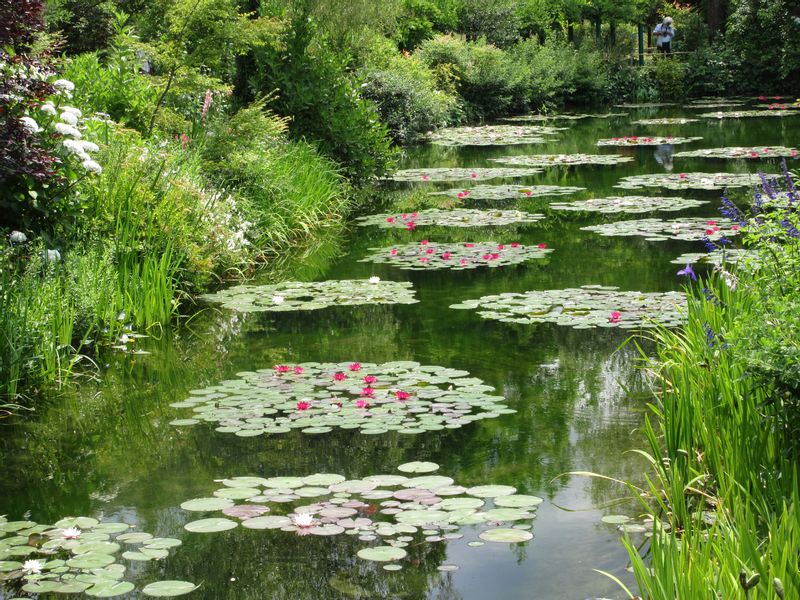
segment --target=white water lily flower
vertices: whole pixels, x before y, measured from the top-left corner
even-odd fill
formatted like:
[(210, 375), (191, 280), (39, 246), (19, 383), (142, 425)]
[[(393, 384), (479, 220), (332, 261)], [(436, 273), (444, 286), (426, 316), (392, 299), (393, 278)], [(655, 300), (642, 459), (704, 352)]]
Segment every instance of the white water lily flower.
[(73, 91), (75, 87), (74, 83), (68, 80), (64, 79), (60, 79), (53, 82), (52, 84), (57, 90), (69, 92)]
[(64, 112), (70, 113), (79, 118), (82, 116), (82, 111), (79, 109), (74, 107), (68, 106), (62, 106), (61, 109)]
[(43, 563), (38, 560), (28, 560), (23, 563), (22, 569), (28, 574), (40, 574), (43, 567)]
[(68, 539), (78, 539), (82, 533), (80, 529), (76, 527), (68, 527), (63, 530), (62, 533), (63, 538)]
[(60, 252), (56, 249), (47, 249), (44, 256), (46, 262), (57, 262), (61, 260)]
[(84, 151), (89, 152), (96, 152), (100, 150), (99, 146), (92, 142), (86, 140), (82, 140), (78, 142), (80, 144)]
[(299, 528), (308, 528), (313, 526), (314, 522), (313, 513), (299, 513), (292, 515), (292, 518), (295, 526)]
[(277, 295), (279, 296), (274, 296), (272, 299), (273, 304), (279, 305), (283, 303), (284, 303), (285, 299), (283, 296)]
[(9, 234), (9, 238), (10, 242), (15, 243), (23, 243), (27, 241), (27, 236), (23, 233), (19, 231), (15, 230)]
[(27, 116), (20, 117), (20, 121), (26, 130), (31, 133), (37, 133), (41, 131), (41, 129), (36, 121), (32, 118)]
[(102, 173), (102, 167), (94, 160), (89, 159), (83, 161), (82, 165), (88, 172), (97, 174)]
[(69, 112), (63, 112), (60, 116), (61, 121), (70, 125), (75, 126), (78, 122), (78, 118), (73, 114)]
[(56, 131), (60, 134), (65, 136), (72, 137), (79, 140), (82, 136), (79, 130), (72, 126), (64, 123), (57, 123), (55, 126)]
[(47, 102), (49, 103), (45, 103), (40, 107), (40, 111), (46, 114), (53, 116), (55, 116), (57, 113), (55, 106), (51, 103)]
[(372, 276), (368, 280), (370, 284), (376, 284), (380, 282), (380, 277), (376, 276)]

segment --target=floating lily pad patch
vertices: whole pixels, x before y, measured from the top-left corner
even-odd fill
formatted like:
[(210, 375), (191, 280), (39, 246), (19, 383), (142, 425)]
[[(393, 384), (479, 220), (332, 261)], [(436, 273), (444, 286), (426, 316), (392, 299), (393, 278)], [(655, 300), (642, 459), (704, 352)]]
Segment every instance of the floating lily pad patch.
[(680, 197), (621, 196), (617, 197), (596, 198), (580, 201), (554, 203), (549, 206), (556, 210), (561, 210), (587, 212), (596, 212), (606, 214), (614, 214), (619, 213), (634, 214), (658, 211), (677, 211), (697, 207), (707, 203), (707, 201), (689, 199)]
[(625, 136), (597, 140), (597, 146), (639, 146), (678, 145), (694, 142), (702, 139), (702, 137), (687, 137), (667, 136), (663, 137), (657, 136)]
[(618, 155), (562, 154), (540, 154), (538, 155), (530, 155), (510, 156), (491, 159), (492, 161), (515, 166), (543, 167), (552, 166), (591, 165), (614, 165), (634, 161), (633, 157), (629, 157)]
[(623, 117), (629, 113), (617, 112), (615, 113), (589, 114), (570, 114), (566, 113), (558, 114), (535, 114), (514, 116), (500, 119), (505, 122), (535, 122), (556, 121), (560, 120), (565, 121), (572, 121), (593, 118), (597, 118), (602, 119), (606, 118)]
[[(243, 437), (284, 433), (295, 430), (308, 434), (322, 434), (337, 428), (357, 430), (364, 434), (381, 434), (389, 431), (412, 435), (433, 431), (458, 428), (470, 422), (516, 412), (504, 405), (504, 397), (490, 394), (494, 389), (465, 371), (435, 366), (424, 366), (412, 361), (384, 363), (303, 363), (295, 365), (277, 365), (271, 369), (242, 373), (238, 379), (227, 380), (203, 390), (195, 390), (187, 400), (173, 404), (175, 408), (190, 409), (199, 421), (217, 424), (217, 431)], [(240, 484), (211, 498), (202, 498), (188, 501), (183, 508), (193, 511), (214, 510), (230, 511), (234, 503), (227, 501), (245, 499), (264, 504), (257, 491), (258, 481), (248, 481), (244, 488)], [(282, 482), (283, 489), (304, 486), (301, 480)], [(305, 484), (314, 488), (325, 487), (326, 480)], [(314, 490), (305, 489), (303, 493), (311, 495)]]
[[(173, 538), (157, 538), (147, 533), (130, 531), (131, 525), (118, 522), (102, 522), (90, 517), (68, 517), (52, 525), (39, 524), (31, 521), (8, 522), (0, 518), (0, 595), (4, 594), (3, 585), (19, 586), (23, 592), (31, 594), (83, 594), (87, 596), (107, 598), (128, 594), (135, 589), (135, 584), (125, 580), (128, 562), (148, 562), (167, 558), (170, 549), (181, 545), (181, 541)], [(161, 585), (161, 596), (173, 596), (187, 593), (169, 587)], [(147, 585), (142, 591), (146, 594), (151, 586), (158, 587), (166, 581)], [(194, 590), (195, 585), (183, 582)]]
[(741, 267), (745, 267), (749, 265), (757, 265), (760, 260), (758, 251), (737, 248), (733, 249), (715, 250), (711, 252), (701, 253), (687, 253), (683, 254), (670, 262), (681, 265), (690, 264), (705, 264), (713, 266), (721, 266), (724, 264), (731, 264)]
[(454, 168), (407, 169), (398, 171), (387, 179), (399, 182), (439, 182), (469, 180), (475, 181), (502, 178), (519, 178), (541, 173), (541, 169), (527, 168)]
[(636, 125), (651, 126), (684, 125), (700, 121), (700, 119), (692, 118), (653, 118), (649, 119), (641, 119), (630, 122)]
[(271, 285), (239, 285), (214, 293), (201, 296), (206, 301), (220, 303), (226, 308), (242, 312), (280, 312), (313, 310), (336, 306), (346, 306), (370, 304), (412, 304), (418, 302), (414, 295), (412, 284), (408, 282), (382, 281), (374, 277), (367, 280), (332, 280), (316, 282), (287, 282)]
[(722, 111), (702, 113), (698, 116), (709, 119), (731, 119), (750, 118), (773, 117), (784, 117), (800, 115), (800, 112), (792, 110), (783, 109), (768, 110), (750, 110), (728, 111)]
[(505, 225), (534, 223), (544, 219), (544, 215), (515, 210), (483, 209), (454, 209), (450, 210), (432, 209), (425, 209), (418, 212), (394, 214), (377, 214), (359, 218), (356, 222), (363, 226), (374, 225), (384, 228), (395, 228), (413, 230), (419, 226), (470, 227), (505, 226)]
[(740, 234), (740, 226), (726, 219), (714, 220), (699, 218), (688, 218), (669, 220), (651, 219), (639, 219), (587, 226), (580, 229), (594, 232), (604, 236), (640, 236), (649, 241), (679, 240), (692, 241), (699, 241), (705, 239), (715, 241)]
[[(409, 555), (406, 548), (423, 544), (445, 544), (471, 536), (468, 546), (477, 547), (484, 545), (477, 538), (489, 542), (511, 544), (527, 542), (533, 538), (532, 521), (543, 498), (517, 493), (516, 487), (505, 485), (458, 486), (451, 477), (430, 474), (439, 469), (436, 463), (415, 460), (397, 467), (402, 474), (379, 474), (349, 481), (342, 475), (319, 474), (302, 477), (260, 477), (256, 492), (268, 506), (271, 516), (249, 517), (242, 515), (237, 522), (210, 516), (203, 523), (224, 522), (233, 524), (223, 528), (193, 527), (191, 522), (185, 528), (200, 533), (211, 533), (240, 526), (253, 530), (278, 530), (300, 536), (355, 536), (366, 545), (356, 552), (359, 558), (373, 562), (399, 564)], [(320, 487), (311, 498), (300, 493), (310, 481), (318, 482), (320, 477), (336, 479), (332, 483)], [(232, 477), (223, 481), (232, 484), (244, 478)], [(158, 589), (171, 589), (167, 582), (162, 582)], [(228, 488), (223, 487), (210, 494), (216, 495)], [(187, 588), (175, 582), (175, 590)]]
[(471, 242), (451, 244), (438, 244), (424, 240), (423, 243), (402, 245), (387, 248), (371, 249), (371, 254), (358, 262), (371, 262), (383, 264), (390, 264), (402, 269), (413, 270), (437, 270), (441, 269), (462, 270), (484, 267), (496, 267), (520, 264), (529, 260), (544, 258), (552, 250), (543, 245), (527, 246), (514, 242), (507, 244), (492, 242)]
[(750, 187), (761, 181), (757, 175), (748, 173), (715, 173), (692, 172), (688, 173), (664, 173), (637, 175), (624, 177), (613, 187), (624, 189), (638, 189), (648, 187), (657, 187), (674, 190), (685, 189), (715, 190), (732, 187)]
[(678, 152), (673, 155), (677, 158), (703, 158), (726, 159), (744, 159), (797, 158), (798, 154), (798, 150), (791, 148), (780, 146), (762, 146), (758, 147), (729, 147), (705, 149)]
[(543, 136), (552, 136), (564, 129), (545, 126), (517, 125), (486, 125), (484, 126), (444, 128), (429, 134), (426, 138), (433, 144), (449, 146), (480, 146), (526, 144), (540, 144), (549, 141)]
[(700, 109), (723, 108), (741, 107), (747, 104), (743, 101), (737, 100), (715, 99), (717, 100), (697, 100), (693, 101), (688, 104), (688, 108)]
[(664, 107), (675, 106), (675, 103), (669, 103), (650, 102), (646, 103), (627, 103), (614, 105), (615, 107), (624, 108), (638, 109), (651, 108), (659, 108)]
[(547, 196), (570, 195), (584, 190), (587, 188), (568, 186), (546, 185), (525, 186), (521, 185), (479, 185), (468, 188), (457, 188), (433, 193), (429, 195), (449, 196), (461, 200), (495, 200), (518, 199), (535, 198)]
[(450, 306), (455, 309), (476, 309), (480, 317), (513, 323), (528, 324), (549, 322), (581, 329), (599, 327), (617, 327), (626, 329), (640, 327), (651, 327), (656, 325), (673, 326), (682, 324), (686, 305), (685, 294), (676, 292), (652, 293), (629, 291), (620, 291), (615, 287), (592, 286), (577, 288), (491, 295)]

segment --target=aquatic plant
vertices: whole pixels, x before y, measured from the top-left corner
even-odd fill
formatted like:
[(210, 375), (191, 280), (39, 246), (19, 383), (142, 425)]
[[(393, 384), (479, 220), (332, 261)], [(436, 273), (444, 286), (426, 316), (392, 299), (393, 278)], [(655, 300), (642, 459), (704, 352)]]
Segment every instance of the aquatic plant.
[(744, 110), (740, 111), (725, 111), (702, 113), (697, 116), (710, 119), (731, 119), (750, 118), (773, 117), (786, 117), (800, 115), (800, 112), (789, 110)]
[(676, 158), (704, 158), (727, 159), (765, 159), (790, 157), (795, 159), (798, 155), (798, 150), (782, 146), (760, 146), (758, 147), (730, 147), (703, 149), (690, 151), (684, 151), (678, 152), (673, 155)]
[(628, 113), (615, 112), (617, 113), (578, 114), (559, 113), (547, 114), (540, 114), (522, 115), (502, 118), (501, 121), (514, 123), (517, 122), (535, 122), (555, 120), (572, 121), (593, 118), (603, 119), (608, 118), (623, 117), (628, 115)]
[(525, 177), (542, 172), (541, 169), (527, 168), (429, 168), (427, 169), (407, 169), (397, 171), (387, 178), (388, 180), (400, 182), (435, 182), (469, 180), (473, 181), (500, 178), (518, 178)]
[(475, 209), (456, 209), (450, 210), (426, 209), (418, 212), (395, 214), (378, 214), (357, 218), (356, 223), (362, 226), (376, 225), (382, 228), (400, 228), (413, 229), (418, 226), (473, 227), (502, 226), (516, 224), (529, 224), (538, 222), (545, 218), (542, 214), (511, 210), (489, 209), (485, 210)]
[(582, 187), (547, 185), (533, 185), (529, 186), (519, 185), (478, 185), (465, 188), (458, 188), (437, 192), (430, 192), (430, 196), (447, 196), (456, 198), (460, 200), (494, 200), (536, 198), (546, 196), (567, 195), (579, 192), (587, 189)]
[(702, 137), (680, 137), (668, 136), (664, 137), (654, 136), (626, 136), (622, 137), (615, 137), (607, 139), (602, 139), (597, 141), (597, 146), (644, 146), (673, 145), (677, 145), (689, 143), (703, 139)]
[(661, 241), (672, 239), (691, 241), (707, 240), (724, 242), (727, 237), (741, 234), (740, 226), (725, 219), (721, 220), (711, 220), (700, 218), (693, 218), (666, 220), (654, 218), (638, 219), (581, 227), (582, 230), (594, 232), (604, 236), (642, 236), (648, 241)]
[(510, 156), (490, 159), (491, 161), (515, 166), (527, 166), (534, 167), (545, 166), (600, 165), (614, 165), (634, 161), (633, 157), (617, 155), (560, 154), (541, 154), (539, 155), (526, 155)]
[(756, 265), (759, 260), (759, 252), (752, 250), (735, 248), (737, 249), (718, 249), (711, 252), (701, 253), (685, 253), (670, 261), (674, 264), (683, 264), (692, 263), (707, 264), (713, 266), (720, 266), (726, 263), (734, 265), (741, 268), (751, 265)]
[(453, 146), (481, 146), (527, 144), (540, 144), (548, 141), (544, 136), (555, 135), (564, 128), (541, 126), (519, 125), (484, 125), (486, 126), (445, 128), (428, 134), (427, 140), (436, 145)]
[(630, 122), (631, 124), (648, 126), (671, 125), (683, 125), (695, 122), (699, 122), (699, 119), (689, 118), (652, 118), (650, 119), (641, 119)]
[(498, 267), (519, 264), (531, 260), (545, 258), (548, 253), (553, 251), (542, 244), (535, 246), (525, 246), (514, 242), (506, 244), (494, 242), (482, 242), (449, 244), (429, 243), (425, 241), (421, 244), (410, 244), (384, 248), (371, 248), (372, 253), (359, 261), (393, 265), (399, 268), (409, 270), (438, 270), (442, 269), (459, 270), (473, 269), (481, 267)]
[(621, 196), (617, 197), (595, 198), (579, 201), (551, 203), (550, 207), (555, 210), (560, 210), (584, 212), (596, 212), (606, 214), (637, 214), (658, 211), (677, 211), (697, 207), (708, 203), (705, 201), (697, 200), (678, 197)]
[(624, 189), (639, 189), (645, 187), (658, 187), (675, 190), (682, 189), (691, 189), (712, 190), (735, 187), (746, 187), (755, 185), (758, 181), (758, 176), (748, 173), (710, 173), (693, 172), (689, 173), (666, 173), (636, 175), (623, 177), (614, 187)]

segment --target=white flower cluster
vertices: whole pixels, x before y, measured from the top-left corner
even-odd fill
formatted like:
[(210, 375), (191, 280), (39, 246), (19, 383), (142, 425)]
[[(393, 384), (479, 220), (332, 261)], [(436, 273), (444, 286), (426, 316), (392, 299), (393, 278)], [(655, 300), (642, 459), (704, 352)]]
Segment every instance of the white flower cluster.
[(218, 192), (211, 196), (206, 204), (209, 210), (204, 212), (203, 219), (212, 225), (214, 234), (218, 237), (217, 241), (223, 243), (229, 252), (237, 253), (245, 250), (251, 244), (246, 237), (248, 230), (252, 227), (252, 223), (244, 219), (237, 206), (235, 199), (231, 195), (225, 196)]

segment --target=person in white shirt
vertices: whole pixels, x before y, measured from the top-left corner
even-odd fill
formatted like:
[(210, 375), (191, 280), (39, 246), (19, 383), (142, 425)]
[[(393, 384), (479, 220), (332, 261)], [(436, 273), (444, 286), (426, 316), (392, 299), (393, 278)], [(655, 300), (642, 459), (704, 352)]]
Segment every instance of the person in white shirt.
[(659, 51), (665, 54), (671, 54), (671, 42), (675, 35), (675, 30), (673, 26), (673, 21), (671, 17), (665, 17), (662, 22), (656, 26), (653, 32), (657, 37), (656, 40), (656, 45)]

